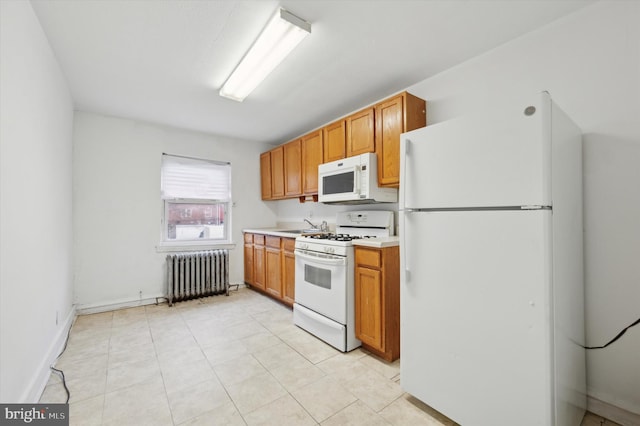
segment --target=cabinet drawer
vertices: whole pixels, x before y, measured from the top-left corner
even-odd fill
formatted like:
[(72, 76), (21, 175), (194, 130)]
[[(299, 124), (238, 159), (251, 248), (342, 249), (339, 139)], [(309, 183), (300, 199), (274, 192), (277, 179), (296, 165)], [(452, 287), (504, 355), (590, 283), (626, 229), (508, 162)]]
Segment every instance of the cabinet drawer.
[(266, 246), (280, 250), (280, 237), (270, 236), (266, 236)]
[(282, 238), (283, 246), (284, 251), (291, 252), (293, 252), (295, 248), (295, 239), (289, 238)]
[(248, 244), (254, 243), (253, 242), (253, 234), (247, 233), (245, 233), (244, 236), (244, 242)]
[(264, 235), (254, 234), (253, 239), (254, 244), (260, 245), (264, 245), (265, 243), (265, 237)]
[(365, 265), (373, 267), (380, 268), (381, 266), (381, 254), (379, 250), (363, 249), (358, 247), (355, 251), (356, 264), (361, 265)]

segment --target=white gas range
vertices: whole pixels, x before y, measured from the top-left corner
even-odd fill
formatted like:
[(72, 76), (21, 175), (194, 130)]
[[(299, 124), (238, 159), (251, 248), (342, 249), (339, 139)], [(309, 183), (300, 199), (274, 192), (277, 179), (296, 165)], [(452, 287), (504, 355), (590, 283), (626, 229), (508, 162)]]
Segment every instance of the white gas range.
[(294, 324), (302, 328), (343, 352), (350, 351), (360, 346), (360, 341), (355, 336), (354, 279), (355, 261), (353, 240), (363, 238), (387, 237), (394, 234), (394, 226), (393, 211), (351, 211), (338, 213), (336, 220), (336, 233), (305, 236), (297, 237), (295, 245), (295, 301), (293, 311)]

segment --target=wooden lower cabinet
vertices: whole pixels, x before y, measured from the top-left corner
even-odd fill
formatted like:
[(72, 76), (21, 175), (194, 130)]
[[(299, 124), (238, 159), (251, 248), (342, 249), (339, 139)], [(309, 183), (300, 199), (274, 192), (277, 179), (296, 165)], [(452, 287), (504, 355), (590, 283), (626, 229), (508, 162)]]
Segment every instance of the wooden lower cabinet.
[(254, 257), (253, 238), (253, 234), (245, 233), (244, 236), (244, 280), (246, 284), (253, 285), (254, 283)]
[(268, 236), (267, 235), (266, 240), (265, 266), (266, 264), (266, 291), (277, 298), (281, 298), (282, 288), (282, 273), (281, 246), (281, 241), (280, 237)]
[(378, 249), (374, 248), (355, 246), (356, 267), (355, 272), (355, 329), (356, 337), (361, 341), (364, 348), (388, 361), (394, 361), (400, 357), (400, 307), (399, 284), (399, 250), (397, 246)]
[(283, 238), (282, 267), (283, 280), (282, 297), (283, 301), (289, 305), (293, 305), (295, 298), (295, 257), (294, 253), (295, 243), (295, 239)]
[(264, 235), (259, 235), (254, 235), (253, 256), (254, 267), (253, 268), (253, 281), (252, 285), (257, 288), (263, 290), (265, 289), (266, 275), (265, 261), (266, 261), (265, 255), (266, 255), (264, 243), (265, 239)]
[(283, 238), (269, 235), (244, 233), (244, 269), (245, 273), (244, 282), (248, 285), (290, 306), (295, 302), (295, 259), (294, 254), (295, 238)]
[(382, 286), (381, 271), (359, 266), (356, 269), (356, 280), (357, 284), (355, 289), (356, 307), (356, 335), (363, 343), (375, 348), (383, 348), (384, 344), (382, 322), (384, 315), (382, 311)]

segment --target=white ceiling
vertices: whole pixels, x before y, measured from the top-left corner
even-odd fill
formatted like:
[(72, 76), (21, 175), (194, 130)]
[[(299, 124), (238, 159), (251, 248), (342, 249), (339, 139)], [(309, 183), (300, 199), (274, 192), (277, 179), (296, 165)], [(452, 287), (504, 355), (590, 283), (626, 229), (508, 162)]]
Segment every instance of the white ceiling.
[[(281, 1), (129, 0), (32, 0), (32, 4), (67, 78), (77, 109), (142, 120), (248, 140), (275, 143), (284, 142), (385, 97), (589, 4), (592, 0), (518, 0), (514, 1), (450, 0), (377, 1), (285, 0)], [(219, 88), (279, 5), (311, 23), (313, 31), (269, 77), (242, 103), (219, 97)]]

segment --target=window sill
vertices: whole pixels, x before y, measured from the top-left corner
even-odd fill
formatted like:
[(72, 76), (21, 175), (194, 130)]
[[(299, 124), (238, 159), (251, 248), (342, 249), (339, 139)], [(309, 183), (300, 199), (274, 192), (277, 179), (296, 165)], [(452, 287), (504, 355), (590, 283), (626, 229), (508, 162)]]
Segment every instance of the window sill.
[(221, 249), (235, 249), (236, 244), (232, 242), (221, 243), (205, 242), (190, 242), (185, 241), (181, 242), (171, 242), (159, 243), (156, 247), (156, 252), (160, 253), (171, 252), (194, 251), (212, 250)]

